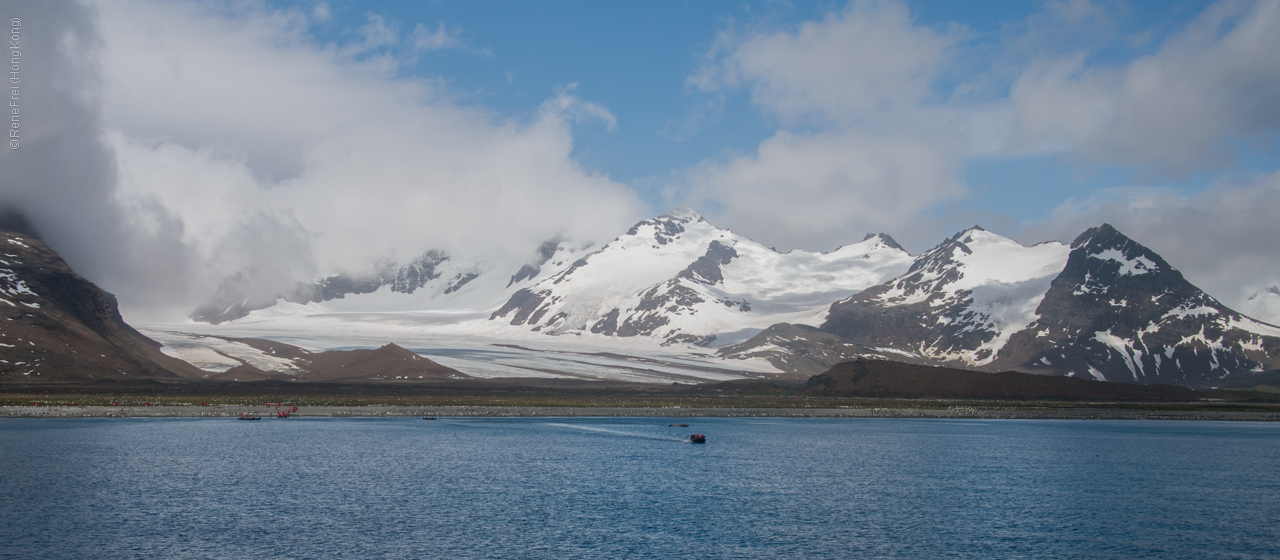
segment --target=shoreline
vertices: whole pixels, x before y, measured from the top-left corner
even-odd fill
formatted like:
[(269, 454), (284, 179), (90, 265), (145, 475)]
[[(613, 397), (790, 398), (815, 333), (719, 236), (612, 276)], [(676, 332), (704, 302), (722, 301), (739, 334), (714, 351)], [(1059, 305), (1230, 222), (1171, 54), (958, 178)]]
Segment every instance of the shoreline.
[[(781, 418), (927, 418), (950, 419), (1179, 420), (1280, 422), (1280, 412), (1201, 410), (1132, 410), (1085, 407), (1078, 408), (990, 407), (959, 406), (946, 408), (880, 407), (802, 408), (710, 407), (594, 407), (373, 405), (351, 406), (300, 406), (289, 418), (361, 418), (433, 416), (438, 418), (611, 417), (686, 418), (706, 417)], [(38, 406), (0, 405), (0, 418), (237, 418), (242, 414), (252, 414), (267, 420), (278, 420), (275, 407), (235, 405), (79, 406), (64, 405)]]

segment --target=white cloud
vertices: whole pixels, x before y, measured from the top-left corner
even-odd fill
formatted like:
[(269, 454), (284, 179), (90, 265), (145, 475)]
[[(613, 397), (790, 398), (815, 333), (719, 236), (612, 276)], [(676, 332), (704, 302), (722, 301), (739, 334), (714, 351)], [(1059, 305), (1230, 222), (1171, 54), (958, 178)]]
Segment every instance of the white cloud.
[(1262, 145), (1274, 149), (1280, 120), (1280, 22), (1280, 2), (1218, 2), (1165, 41), (1154, 54), (1129, 61), (1117, 67), (1090, 65), (1089, 53), (1081, 52), (1036, 61), (1013, 85), (1011, 98), (1016, 110), (1020, 135), (1026, 143), (1055, 146), (1081, 158), (1109, 164), (1136, 164), (1176, 174), (1226, 167), (1246, 150)]
[(356, 52), (369, 51), (397, 44), (399, 40), (398, 30), (393, 26), (388, 24), (382, 16), (375, 14), (368, 14), (366, 24), (359, 29), (359, 33), (363, 37), (363, 41), (354, 47)]
[(897, 2), (859, 1), (822, 19), (782, 31), (722, 34), (709, 62), (689, 81), (705, 93), (745, 87), (758, 108), (781, 117), (784, 124), (818, 130), (781, 130), (761, 143), (754, 154), (705, 164), (682, 176), (686, 202), (726, 226), (780, 248), (829, 248), (857, 241), (868, 231), (884, 231), (903, 236), (905, 242), (927, 244), (926, 238), (942, 233), (935, 225), (922, 225), (923, 214), (940, 202), (966, 193), (959, 176), (966, 149), (961, 135), (948, 125), (939, 126), (929, 104), (932, 84), (955, 38), (927, 27), (912, 25), (907, 7)]
[[(614, 127), (616, 120), (606, 108), (577, 98), (570, 88), (554, 93), (524, 119), (500, 119), (482, 109), (462, 106), (432, 81), (398, 79), (384, 60), (352, 58), (341, 46), (319, 46), (309, 39), (295, 14), (253, 7), (217, 13), (200, 4), (125, 0), (100, 3), (102, 109), (109, 146), (118, 162), (118, 188), (113, 195), (142, 246), (162, 235), (174, 246), (158, 253), (150, 269), (163, 283), (109, 285), (135, 313), (166, 306), (185, 311), (209, 294), (219, 279), (238, 270), (253, 270), (262, 291), (322, 272), (356, 268), (387, 256), (409, 260), (430, 247), (523, 262), (539, 242), (556, 235), (582, 240), (610, 239), (647, 212), (630, 189), (583, 169), (573, 158), (572, 122), (591, 117)], [(395, 43), (394, 32), (381, 18), (370, 17), (362, 39), (363, 46)]]
[(551, 115), (557, 118), (567, 118), (574, 121), (584, 121), (597, 120), (605, 124), (609, 131), (615, 130), (617, 126), (616, 116), (606, 108), (600, 105), (583, 100), (572, 94), (578, 87), (577, 83), (573, 83), (557, 90), (555, 95), (543, 104), (541, 110), (544, 115)]
[(717, 223), (722, 223), (744, 235), (784, 249), (799, 248), (833, 249), (840, 245), (860, 241), (863, 233), (888, 232), (912, 246), (930, 246), (942, 232), (936, 227), (914, 226), (935, 201), (964, 194), (965, 188), (957, 178), (961, 158), (960, 147), (932, 138), (912, 137), (908, 135), (882, 136), (855, 130), (818, 134), (798, 134), (782, 131), (762, 143), (755, 155), (735, 158), (723, 164), (710, 164), (691, 172), (689, 200)]
[(887, 111), (912, 110), (929, 96), (931, 83), (944, 59), (944, 51), (954, 43), (954, 38), (926, 27), (913, 26), (907, 6), (888, 1), (857, 1), (841, 12), (831, 13), (823, 21), (805, 22), (793, 30), (745, 35), (723, 33), (716, 50), (728, 52), (705, 67), (689, 81), (704, 91), (747, 85), (755, 103), (782, 116), (788, 123), (813, 118), (823, 122), (863, 122), (881, 117)]
[(1242, 306), (1247, 295), (1271, 285), (1280, 285), (1280, 224), (1276, 220), (1276, 210), (1280, 208), (1280, 171), (1243, 184), (1224, 181), (1201, 193), (1185, 196), (1169, 189), (1155, 188), (1113, 189), (1083, 201), (1067, 200), (1048, 219), (1030, 224), (1017, 236), (1025, 242), (1059, 239), (1067, 242), (1089, 227), (1109, 222), (1128, 236), (1152, 249), (1181, 271), (1188, 280), (1230, 306)]
[(463, 43), (457, 32), (448, 30), (443, 22), (439, 22), (434, 32), (421, 23), (417, 24), (410, 37), (415, 49), (422, 51), (427, 51), (462, 47)]
[(324, 22), (330, 21), (333, 16), (332, 11), (328, 4), (323, 2), (315, 5), (312, 11), (312, 18), (317, 21)]
[[(294, 11), (269, 9), (263, 4), (116, 0), (89, 5), (52, 0), (11, 6), (48, 20), (58, 39), (30, 43), (30, 79), (48, 95), (28, 98), (30, 143), (19, 153), (3, 153), (2, 201), (25, 209), (68, 260), (134, 307), (187, 306), (208, 294), (220, 276), (251, 267), (266, 281), (279, 282), (388, 257), (409, 258), (428, 248), (510, 254), (521, 262), (536, 243), (557, 234), (598, 240), (612, 237), (647, 212), (631, 190), (581, 167), (573, 158), (573, 124), (592, 120), (615, 130), (619, 120), (607, 107), (578, 97), (570, 84), (518, 119), (500, 119), (436, 80), (398, 78), (401, 55), (464, 46), (456, 29), (420, 24), (402, 38), (391, 21), (370, 13), (350, 44), (320, 45), (307, 30), (334, 17), (325, 3)], [(779, 30), (754, 24), (724, 32), (691, 83), (710, 97), (744, 91), (761, 113), (781, 124), (749, 154), (730, 154), (673, 174), (677, 197), (726, 227), (781, 248), (823, 249), (857, 240), (866, 231), (886, 231), (916, 249), (934, 244), (953, 224), (936, 222), (937, 208), (967, 194), (961, 177), (967, 157), (1016, 158), (1029, 154), (1059, 153), (1089, 165), (1123, 164), (1145, 172), (1187, 173), (1229, 167), (1243, 153), (1274, 149), (1280, 118), (1280, 3), (1230, 1), (1214, 5), (1140, 57), (1111, 63), (1089, 47), (1096, 35), (1116, 34), (1121, 14), (1084, 0), (1052, 2), (1022, 25), (1029, 32), (967, 51), (963, 29), (916, 26), (903, 2), (856, 1), (818, 20)], [(1275, 175), (1242, 185), (1225, 182), (1198, 195), (1132, 190), (1064, 204), (1055, 215), (1025, 228), (1025, 241), (1071, 237), (1106, 220), (1157, 251), (1230, 304), (1250, 287), (1280, 283), (1271, 218), (1280, 207)], [(982, 69), (953, 84), (952, 67)], [(1058, 27), (1062, 36), (1037, 38)]]

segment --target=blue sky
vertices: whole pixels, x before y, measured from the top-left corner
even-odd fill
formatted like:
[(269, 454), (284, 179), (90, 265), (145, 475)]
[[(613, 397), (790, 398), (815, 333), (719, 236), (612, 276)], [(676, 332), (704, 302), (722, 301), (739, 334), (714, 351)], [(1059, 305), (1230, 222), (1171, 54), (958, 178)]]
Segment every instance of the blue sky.
[[(398, 70), (407, 79), (443, 79), (463, 103), (477, 105), (507, 118), (528, 118), (552, 92), (574, 84), (576, 95), (607, 109), (618, 119), (615, 128), (600, 122), (579, 123), (574, 130), (574, 158), (587, 167), (633, 187), (657, 212), (668, 209), (660, 189), (675, 171), (732, 155), (747, 154), (785, 124), (753, 103), (744, 88), (710, 96), (687, 83), (705, 62), (719, 34), (734, 30), (786, 32), (805, 22), (821, 20), (846, 8), (843, 2), (735, 2), (681, 1), (646, 3), (554, 2), (556, 3), (429, 1), (325, 2), (332, 18), (311, 27), (316, 41), (335, 44), (357, 43), (373, 17), (404, 35), (420, 23), (456, 39), (454, 47), (413, 54), (405, 41), (365, 54), (370, 57), (388, 53), (413, 59)], [(1137, 165), (1082, 161), (1068, 153), (966, 158), (961, 178), (972, 190), (966, 198), (947, 202), (939, 211), (954, 206), (1009, 226), (1045, 218), (1067, 198), (1087, 199), (1098, 189), (1156, 185), (1187, 193), (1199, 192), (1223, 176), (1273, 172), (1278, 165), (1273, 149), (1244, 151), (1240, 162), (1227, 167), (1174, 172)], [(930, 90), (938, 101), (961, 94), (956, 89), (980, 73), (992, 74), (989, 89), (971, 95), (984, 102), (1007, 96), (1013, 75), (1002, 75), (998, 65), (1016, 63), (1017, 54), (1007, 51), (1034, 23), (1028, 19), (1047, 18), (1045, 3), (1018, 1), (967, 3), (943, 1), (908, 1), (913, 24), (944, 30), (962, 27), (952, 67), (936, 78)], [(1058, 53), (1084, 51), (1091, 66), (1119, 68), (1135, 58), (1155, 54), (1168, 34), (1177, 32), (1205, 10), (1210, 1), (1100, 3), (1095, 9), (1107, 11), (1110, 20), (1089, 31), (1038, 36), (1036, 48)], [(278, 7), (314, 11), (317, 2), (273, 2)]]
[[(1231, 304), (1280, 281), (1280, 76), (1280, 2), (1240, 0), (1159, 2), (1074, 0), (963, 2), (912, 0), (799, 1), (525, 2), (282, 0), (0, 0), (0, 7), (49, 33), (31, 35), (26, 78), (44, 93), (27, 110), (30, 134), (50, 139), (1, 156), (0, 201), (23, 209), (74, 267), (134, 306), (187, 310), (230, 274), (251, 270), (265, 292), (320, 274), (367, 269), (386, 259), (405, 261), (431, 248), (521, 262), (550, 237), (603, 243), (646, 216), (691, 207), (715, 224), (779, 249), (830, 250), (873, 232), (889, 233), (915, 254), (973, 223), (1025, 243), (1069, 239), (1106, 221), (1162, 255), (1208, 291)], [(73, 145), (79, 165), (62, 164)]]

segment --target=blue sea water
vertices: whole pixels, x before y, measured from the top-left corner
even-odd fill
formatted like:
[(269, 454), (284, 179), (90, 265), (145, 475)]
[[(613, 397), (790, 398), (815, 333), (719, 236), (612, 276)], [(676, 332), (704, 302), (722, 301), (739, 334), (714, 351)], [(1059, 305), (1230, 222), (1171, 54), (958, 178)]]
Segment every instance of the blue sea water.
[[(673, 420), (648, 418), (394, 419), (291, 418), (245, 422), (217, 419), (0, 419), (0, 558), (1280, 558), (1280, 424), (1214, 422), (841, 419), (686, 419), (690, 428), (667, 427)], [(682, 439), (694, 432), (707, 434), (708, 444), (694, 445)]]

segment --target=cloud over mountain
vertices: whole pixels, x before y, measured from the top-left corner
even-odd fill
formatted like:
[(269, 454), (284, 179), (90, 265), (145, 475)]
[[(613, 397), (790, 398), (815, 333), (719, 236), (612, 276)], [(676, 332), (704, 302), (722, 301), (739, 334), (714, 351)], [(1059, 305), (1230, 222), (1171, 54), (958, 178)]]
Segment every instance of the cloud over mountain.
[[(567, 91), (547, 93), (547, 102), (522, 118), (502, 118), (467, 103), (441, 81), (400, 76), (394, 53), (379, 52), (377, 46), (400, 42), (395, 29), (382, 26), (378, 44), (358, 52), (316, 41), (308, 31), (315, 15), (251, 3), (226, 5), (129, 0), (84, 6), (71, 2), (44, 4), (31, 18), (61, 22), (79, 47), (71, 51), (50, 38), (46, 50), (32, 47), (33, 65), (45, 53), (62, 53), (67, 59), (46, 61), (67, 93), (51, 99), (46, 126), (63, 110), (59, 142), (91, 145), (80, 151), (94, 158), (68, 157), (64, 146), (32, 144), (17, 155), (32, 169), (23, 182), (5, 190), (67, 258), (133, 307), (187, 306), (192, 296), (203, 297), (226, 274), (249, 269), (264, 291), (329, 270), (372, 264), (378, 258), (410, 258), (429, 248), (454, 248), (525, 258), (532, 245), (556, 235), (587, 240), (613, 232), (646, 212), (632, 190), (584, 169), (573, 158), (572, 121), (613, 116)], [(68, 227), (42, 205), (94, 204), (104, 228), (122, 230), (110, 243), (88, 226)], [(151, 246), (143, 258), (117, 258), (135, 248)], [(82, 161), (74, 171), (64, 161)]]

